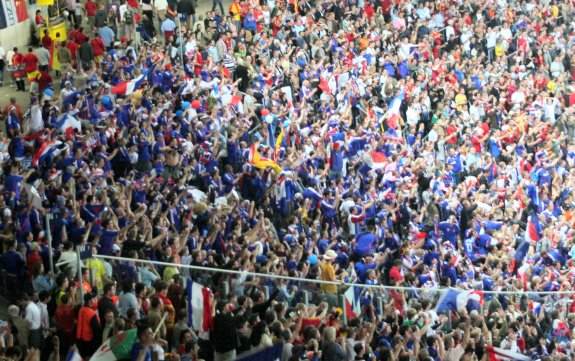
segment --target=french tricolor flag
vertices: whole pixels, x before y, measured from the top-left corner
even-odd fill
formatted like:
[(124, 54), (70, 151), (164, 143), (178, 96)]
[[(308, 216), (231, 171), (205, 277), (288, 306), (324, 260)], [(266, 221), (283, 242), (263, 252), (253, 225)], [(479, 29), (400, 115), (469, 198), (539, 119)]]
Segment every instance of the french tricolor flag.
[(539, 314), (541, 311), (542, 307), (542, 303), (531, 300), (528, 307), (529, 311), (532, 311), (535, 315), (539, 315)]
[(542, 232), (538, 217), (536, 214), (532, 214), (529, 218), (527, 225), (527, 228), (525, 234), (525, 241), (529, 242), (530, 243), (539, 241), (542, 237)]
[(400, 117), (400, 109), (401, 105), (404, 100), (405, 96), (405, 91), (403, 90), (397, 95), (396, 95), (388, 105), (388, 109), (386, 115), (385, 115), (387, 119), (386, 122), (389, 128), (396, 129), (398, 128), (398, 121)]
[(211, 300), (212, 293), (210, 289), (192, 281), (189, 277), (187, 280), (187, 295), (188, 317), (188, 325), (192, 327), (195, 331), (202, 332), (209, 332), (212, 327), (213, 320)]
[(43, 141), (39, 148), (35, 152), (32, 159), (32, 167), (37, 167), (45, 161), (49, 161), (63, 152), (68, 148), (68, 145), (60, 141), (54, 140), (47, 141)]
[(81, 130), (82, 126), (80, 121), (75, 117), (67, 113), (66, 113), (62, 115), (56, 120), (54, 127), (60, 130), (65, 131), (70, 128), (74, 129)]
[(153, 72), (156, 65), (154, 64), (143, 73), (139, 76), (129, 81), (126, 81), (118, 84), (111, 89), (112, 94), (116, 94), (126, 96), (131, 94), (138, 90), (147, 79)]
[(435, 310), (438, 313), (445, 311), (451, 311), (456, 312), (466, 307), (469, 300), (472, 299), (480, 303), (482, 299), (482, 294), (474, 290), (460, 290), (452, 288), (449, 288), (442, 294), (437, 302)]
[(347, 289), (345, 293), (344, 292), (345, 302), (346, 314), (348, 319), (355, 318), (359, 317), (361, 313), (361, 306), (359, 292), (356, 291), (355, 287), (352, 286)]

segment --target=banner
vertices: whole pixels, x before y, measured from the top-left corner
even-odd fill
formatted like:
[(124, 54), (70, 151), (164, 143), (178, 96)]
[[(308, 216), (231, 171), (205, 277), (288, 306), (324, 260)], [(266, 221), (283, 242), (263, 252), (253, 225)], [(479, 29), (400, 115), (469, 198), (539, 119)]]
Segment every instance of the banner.
[(0, 29), (4, 29), (17, 24), (27, 19), (28, 19), (26, 0), (2, 0), (0, 3)]
[(52, 5), (54, 4), (54, 0), (38, 0), (37, 3), (37, 5), (41, 6), (45, 6)]
[(257, 352), (249, 354), (245, 356), (241, 356), (235, 360), (242, 361), (254, 361), (267, 360), (272, 361), (281, 360), (282, 352), (283, 348), (283, 344), (276, 344), (276, 345), (269, 347)]

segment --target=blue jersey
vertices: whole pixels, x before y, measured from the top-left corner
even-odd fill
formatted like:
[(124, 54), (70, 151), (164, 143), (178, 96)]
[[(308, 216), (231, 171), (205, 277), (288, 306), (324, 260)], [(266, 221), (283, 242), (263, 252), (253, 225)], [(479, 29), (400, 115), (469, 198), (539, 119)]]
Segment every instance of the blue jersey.
[(457, 247), (457, 238), (460, 234), (460, 230), (457, 224), (452, 224), (449, 222), (443, 222), (439, 223), (439, 228), (442, 233), (443, 238), (451, 242), (456, 249)]
[(357, 234), (355, 238), (356, 238), (356, 242), (354, 252), (358, 255), (363, 257), (364, 256), (371, 254), (376, 244), (376, 239), (375, 235), (369, 232), (362, 232)]

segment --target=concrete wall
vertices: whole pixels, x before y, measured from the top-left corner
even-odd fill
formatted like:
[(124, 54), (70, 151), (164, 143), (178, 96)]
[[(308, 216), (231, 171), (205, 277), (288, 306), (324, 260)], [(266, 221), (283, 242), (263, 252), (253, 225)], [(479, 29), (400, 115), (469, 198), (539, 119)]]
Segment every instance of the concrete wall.
[(14, 47), (18, 47), (20, 49), (25, 49), (29, 43), (31, 35), (31, 23), (30, 19), (29, 19), (22, 22), (12, 26), (5, 29), (0, 30), (0, 45), (4, 48), (5, 52)]

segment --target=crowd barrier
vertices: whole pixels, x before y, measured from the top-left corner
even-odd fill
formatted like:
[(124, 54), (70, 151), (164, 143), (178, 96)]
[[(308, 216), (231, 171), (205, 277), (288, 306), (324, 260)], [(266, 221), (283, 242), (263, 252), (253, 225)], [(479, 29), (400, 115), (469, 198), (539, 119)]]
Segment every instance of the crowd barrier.
[[(228, 298), (234, 295), (250, 295), (250, 289), (256, 289), (264, 293), (265, 300), (269, 298), (276, 289), (280, 290), (276, 300), (285, 304), (287, 308), (294, 308), (299, 302), (309, 306), (318, 305), (322, 302), (326, 302), (330, 307), (339, 309), (344, 320), (352, 316), (358, 316), (365, 304), (371, 305), (375, 313), (383, 312), (384, 308), (392, 297), (391, 291), (402, 293), (406, 302), (412, 299), (428, 299), (433, 305), (447, 288), (419, 288), (413, 287), (324, 281), (320, 279), (306, 278), (299, 278), (282, 275), (259, 273), (191, 265), (185, 265), (149, 260), (136, 260), (123, 257), (96, 255), (94, 257), (104, 260), (112, 264), (128, 263), (135, 266), (137, 270), (137, 283), (142, 281), (142, 267), (153, 265), (160, 268), (167, 267), (176, 267), (181, 277), (182, 286), (185, 287), (186, 280), (190, 278), (194, 281), (217, 292), (218, 298)], [(506, 297), (512, 302), (518, 302), (522, 296), (550, 305), (560, 302), (572, 302), (571, 297), (575, 295), (575, 290), (568, 290), (548, 292), (544, 291), (497, 290), (493, 291), (482, 291), (485, 296), (490, 295), (494, 297)], [(333, 294), (322, 291), (322, 286), (335, 286), (336, 290)], [(54, 266), (58, 268), (66, 265), (66, 263), (58, 263)], [(78, 250), (78, 262), (82, 258)], [(163, 278), (161, 273), (158, 278)]]

